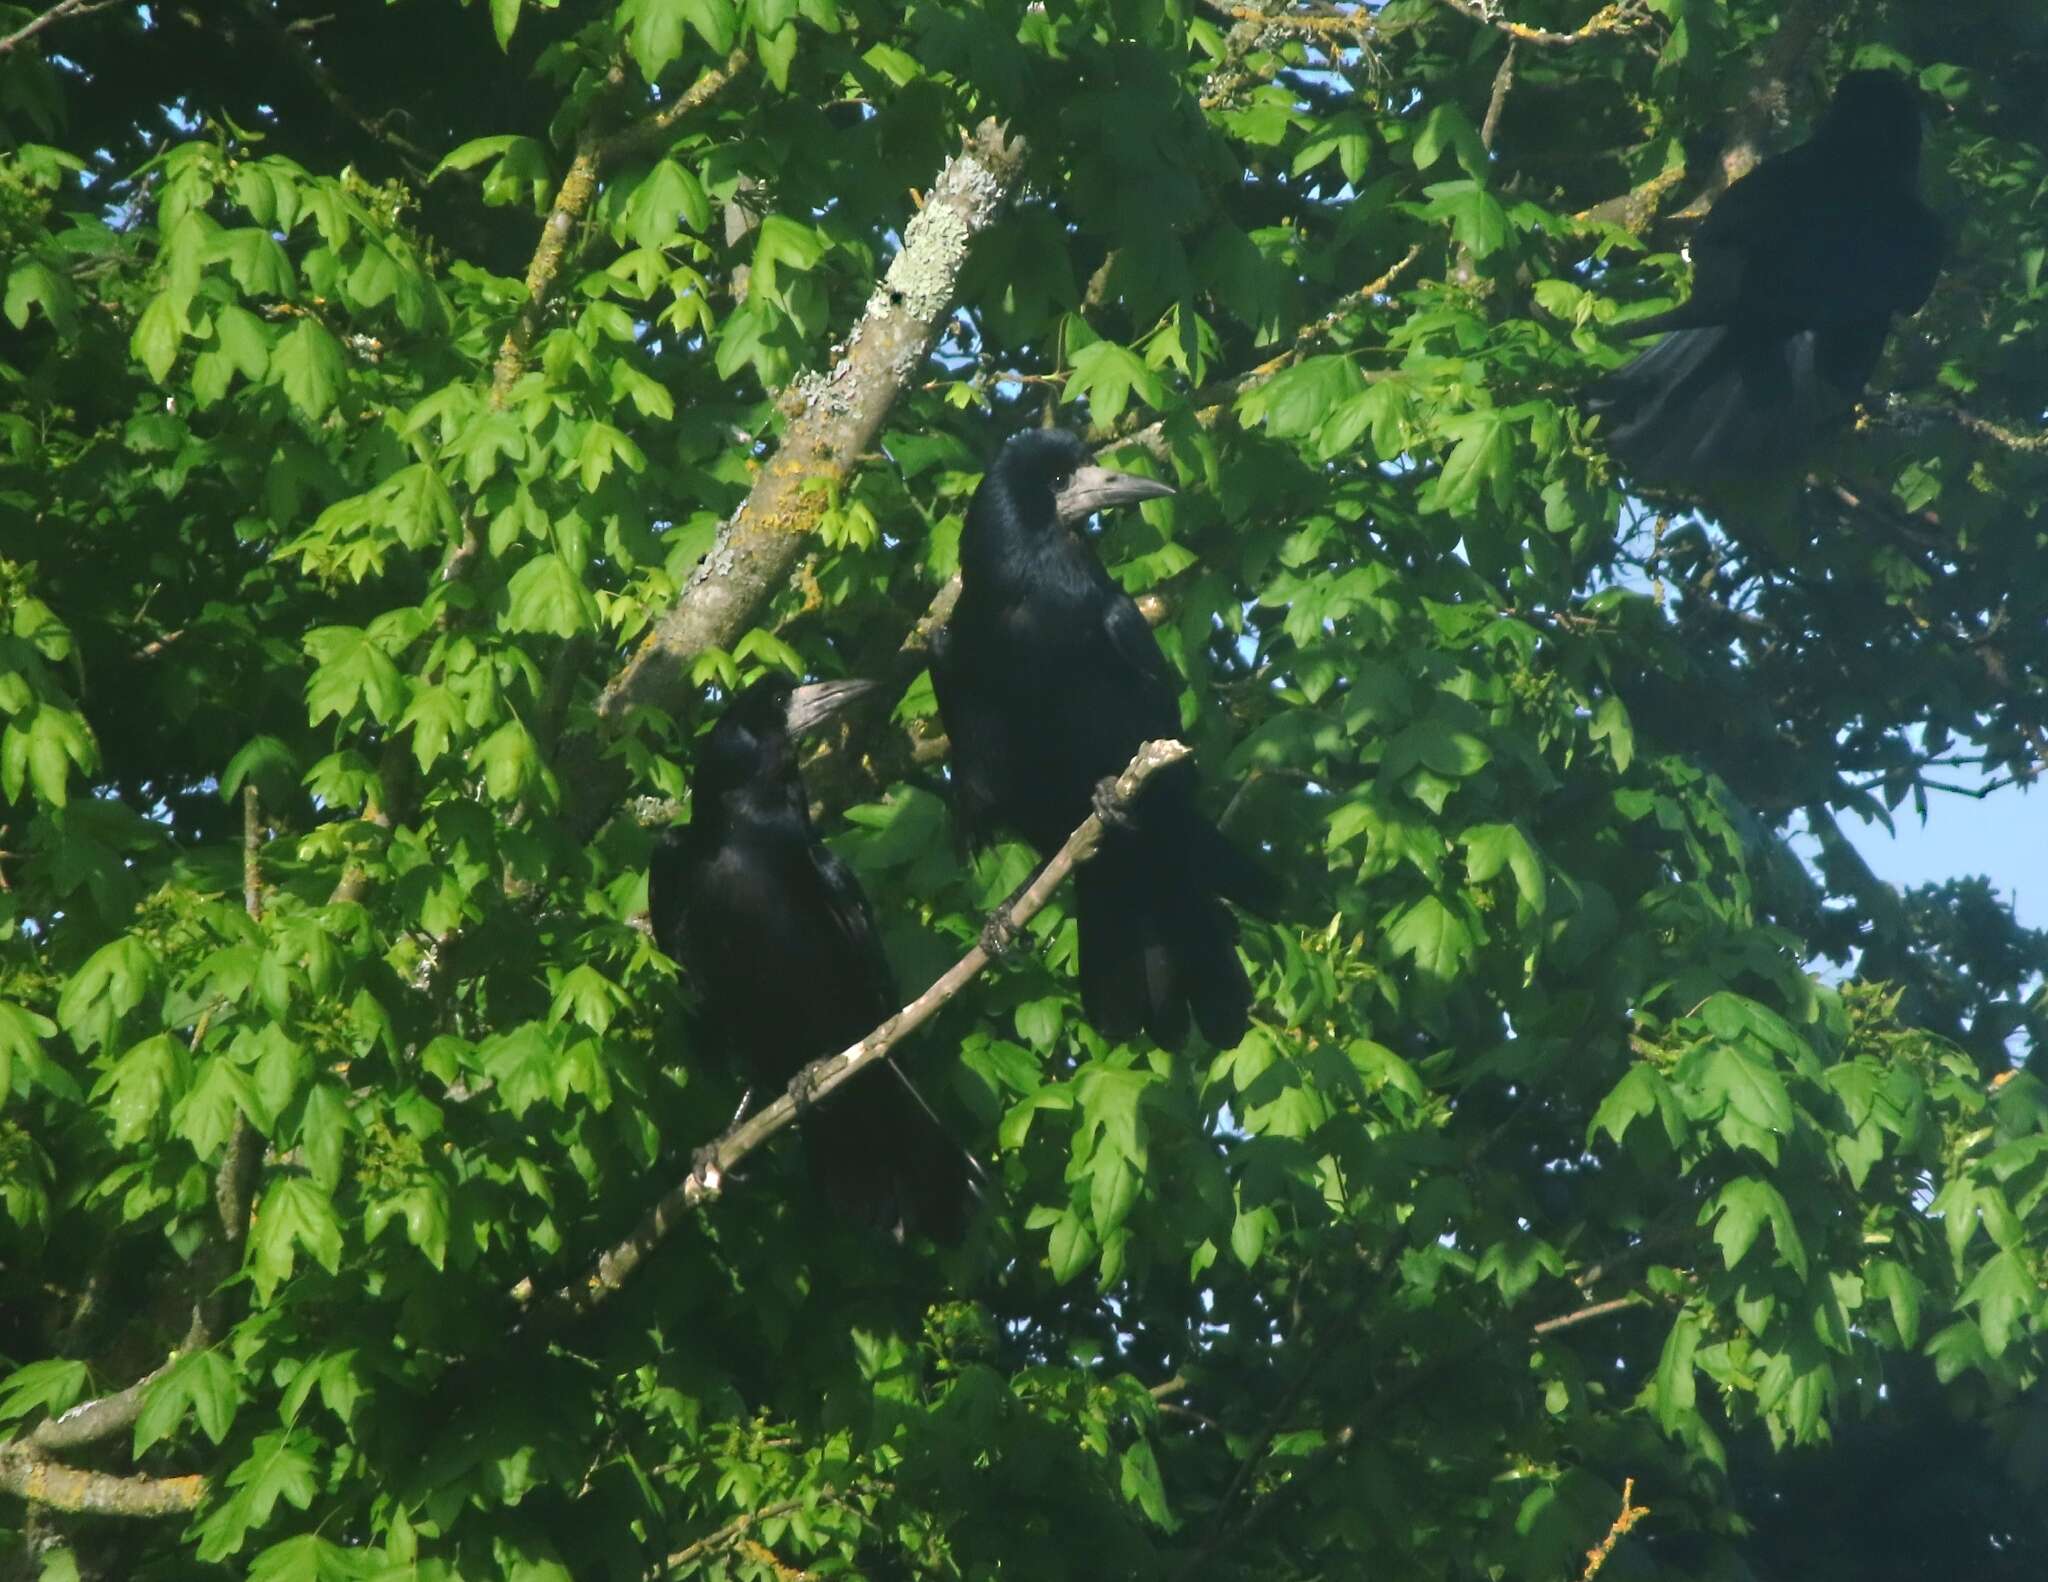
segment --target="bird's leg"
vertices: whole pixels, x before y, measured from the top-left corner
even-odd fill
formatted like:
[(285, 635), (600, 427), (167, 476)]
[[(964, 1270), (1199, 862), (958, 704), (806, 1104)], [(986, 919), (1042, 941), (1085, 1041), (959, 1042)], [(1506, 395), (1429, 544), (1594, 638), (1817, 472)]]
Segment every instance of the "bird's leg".
[(696, 1148), (691, 1155), (691, 1176), (707, 1191), (716, 1193), (722, 1185), (724, 1174), (718, 1163), (719, 1144), (715, 1141)]
[(1109, 775), (1095, 783), (1091, 799), (1092, 811), (1105, 827), (1128, 830), (1134, 827), (1133, 815), (1123, 803), (1117, 789), (1117, 776)]
[(1006, 901), (989, 914), (979, 939), (980, 948), (992, 959), (1004, 958), (1019, 950), (1021, 941), (1024, 949), (1029, 949), (1029, 934), (1012, 920), (1012, 902)]
[(789, 1080), (786, 1090), (799, 1113), (811, 1106), (816, 1100), (821, 1076), (814, 1068), (814, 1063), (807, 1063)]
[(992, 959), (1002, 959), (1021, 947), (1027, 950), (1031, 948), (1029, 935), (1013, 919), (1014, 908), (1048, 865), (1042, 861), (1025, 879), (989, 916), (979, 938), (980, 948)]

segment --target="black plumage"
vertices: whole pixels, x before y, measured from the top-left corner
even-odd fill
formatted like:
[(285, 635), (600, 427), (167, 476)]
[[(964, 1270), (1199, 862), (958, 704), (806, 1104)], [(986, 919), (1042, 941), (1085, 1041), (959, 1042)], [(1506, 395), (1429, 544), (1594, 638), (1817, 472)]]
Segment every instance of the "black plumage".
[[(1083, 443), (1065, 431), (1041, 430), (1015, 435), (999, 454), (973, 499), (960, 541), (962, 591), (955, 611), (933, 646), (932, 676), (949, 739), (956, 804), (971, 835), (1008, 825), (1048, 857), (1090, 812), (1099, 782), (1123, 770), (1142, 741), (1179, 736), (1178, 683), (1136, 605), (1109, 577), (1091, 546), (1069, 524), (1094, 509), (1173, 491), (1161, 484), (1088, 466)], [(1191, 763), (1156, 776), (1122, 828), (1110, 827), (1097, 855), (1076, 873), (1082, 999), (1088, 1018), (1108, 1037), (1129, 1037), (1141, 1028), (1169, 1048), (1184, 1041), (1190, 1017), (1213, 1044), (1234, 1045), (1247, 1029), (1249, 986), (1235, 950), (1236, 924), (1222, 897), (1261, 909), (1271, 904), (1271, 881), (1200, 812)]]
[[(698, 997), (702, 1029), (756, 1087), (783, 1087), (811, 1060), (850, 1046), (902, 1005), (867, 898), (853, 873), (814, 831), (796, 761), (796, 738), (869, 687), (861, 681), (798, 686), (772, 675), (741, 692), (699, 748), (693, 784), (691, 822), (662, 834), (649, 867), (649, 906), (656, 940), (683, 966)], [(957, 1239), (971, 1196), (962, 1151), (931, 1117), (897, 1071), (866, 1072), (803, 1114), (801, 1125), (813, 1178), (835, 1202), (873, 1224)]]
[(1588, 390), (1584, 407), (1605, 419), (1607, 449), (1634, 473), (1692, 486), (1736, 479), (1797, 465), (1820, 437), (1847, 417), (1876, 367), (1894, 314), (1913, 312), (1927, 299), (1938, 273), (1942, 246), (1940, 222), (1917, 194), (1921, 127), (1912, 90), (1889, 72), (1858, 72), (1846, 76), (1810, 141), (1761, 163), (1722, 194), (1692, 239), (1693, 291), (1683, 306), (1630, 327), (1636, 336), (1668, 331), (1660, 342)]

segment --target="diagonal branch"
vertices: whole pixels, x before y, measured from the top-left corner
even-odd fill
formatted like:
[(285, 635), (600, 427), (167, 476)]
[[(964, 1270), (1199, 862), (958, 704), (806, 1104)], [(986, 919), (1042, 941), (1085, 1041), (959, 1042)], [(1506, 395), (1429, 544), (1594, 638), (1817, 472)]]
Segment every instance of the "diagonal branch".
[(751, 58), (745, 49), (735, 49), (721, 66), (708, 70), (661, 112), (604, 139), (593, 130), (586, 130), (553, 200), (525, 277), (526, 298), (501, 346), (493, 371), (491, 404), (501, 409), (525, 367), (568, 251), (570, 240), (598, 191), (600, 170), (608, 163), (659, 141), (679, 120), (707, 104), (734, 79)]
[(1927, 423), (1947, 422), (1988, 439), (2007, 449), (2024, 453), (2048, 452), (2048, 433), (2025, 433), (1956, 405), (1913, 405), (1894, 395), (1887, 399), (1880, 414), (1865, 420), (1911, 431)]
[[(1805, 57), (1835, 12), (1819, 0), (1791, 0), (1779, 17), (1777, 29), (1758, 61), (1750, 68), (1735, 94), (1736, 106), (1729, 138), (1706, 185), (1674, 218), (1695, 220), (1703, 216), (1720, 193), (1759, 162), (1764, 133), (1784, 112)], [(1665, 167), (1633, 189), (1589, 207), (1573, 217), (1581, 222), (1617, 224), (1638, 235), (1649, 228), (1667, 194), (1685, 179), (1683, 161)]]
[[(542, 1299), (535, 1319), (543, 1330), (580, 1318), (613, 1295), (684, 1219), (720, 1191), (725, 1174), (798, 1117), (799, 1103), (788, 1091), (697, 1153), (691, 1173), (657, 1202), (624, 1241), (604, 1253), (579, 1285), (559, 1289)], [(893, 1048), (937, 1013), (988, 965), (990, 956), (977, 944), (912, 1002), (846, 1050), (812, 1061), (790, 1085), (809, 1095), (806, 1104), (825, 1097), (889, 1055)], [(1105, 828), (1100, 815), (1088, 815), (1010, 908), (1011, 923), (1020, 927), (1041, 909), (1076, 865), (1092, 857)], [(1175, 740), (1145, 742), (1115, 783), (1113, 806), (1131, 806), (1153, 774), (1190, 756), (1191, 750)], [(533, 1303), (539, 1291), (530, 1277), (511, 1292), (516, 1303)]]
[(276, 50), (288, 58), (338, 114), (355, 125), (367, 136), (392, 148), (416, 175), (432, 162), (422, 148), (391, 127), (396, 111), (372, 117), (347, 93), (333, 71), (322, 61), (301, 32), (285, 24), (267, 0), (244, 0), (244, 9), (253, 23), (268, 36)]
[(716, 1530), (668, 1556), (650, 1575), (658, 1577), (682, 1574), (686, 1568), (715, 1555), (722, 1554), (741, 1542), (753, 1527), (796, 1511), (847, 1505), (857, 1496), (887, 1493), (889, 1485), (858, 1480), (843, 1494), (830, 1483), (804, 1495), (778, 1501), (738, 1515)]
[(691, 660), (708, 648), (728, 645), (744, 632), (763, 602), (786, 579), (826, 506), (828, 488), (846, 477), (872, 441), (910, 376), (920, 368), (951, 307), (960, 271), (972, 241), (995, 220), (1022, 171), (1027, 146), (992, 119), (983, 122), (940, 173), (849, 340), (845, 357), (827, 374), (799, 379), (777, 403), (792, 415), (779, 447), (677, 601), (660, 618), (598, 700), (598, 715), (615, 726), (636, 706), (673, 707), (686, 691)]
[(595, 833), (623, 789), (622, 776), (603, 756), (606, 734), (642, 706), (673, 712), (687, 699), (691, 663), (708, 648), (731, 646), (797, 563), (827, 503), (829, 487), (846, 477), (871, 445), (894, 402), (921, 367), (951, 308), (961, 269), (972, 241), (994, 222), (1022, 173), (1028, 145), (987, 119), (942, 168), (917, 215), (904, 227), (903, 242), (847, 340), (845, 355), (827, 374), (801, 376), (775, 403), (790, 417), (777, 452), (764, 463), (753, 486), (681, 593), (602, 691), (597, 707), (599, 729), (566, 739), (557, 772), (575, 794), (570, 823), (578, 839)]
[(627, 126), (605, 139), (596, 149), (601, 163), (608, 165), (637, 153), (644, 152), (661, 143), (681, 119), (702, 107), (723, 90), (751, 61), (751, 52), (742, 46), (732, 50), (723, 64), (707, 71), (688, 89), (659, 111)]
[(125, 0), (58, 0), (57, 4), (14, 31), (0, 38), (0, 56), (10, 52), (53, 24), (70, 19), (86, 16), (127, 2)]
[(139, 1419), (145, 1394), (181, 1357), (208, 1344), (208, 1337), (195, 1310), (195, 1323), (182, 1344), (156, 1369), (119, 1391), (81, 1403), (58, 1416), (41, 1421), (18, 1445), (0, 1446), (0, 1457), (35, 1451), (59, 1452), (105, 1441), (125, 1433)]

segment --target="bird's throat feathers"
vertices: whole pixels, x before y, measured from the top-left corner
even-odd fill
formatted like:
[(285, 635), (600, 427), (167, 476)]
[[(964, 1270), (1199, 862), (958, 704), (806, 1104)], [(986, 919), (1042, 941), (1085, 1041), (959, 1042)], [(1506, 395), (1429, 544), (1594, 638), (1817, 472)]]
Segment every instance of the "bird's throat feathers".
[(979, 596), (1027, 588), (1039, 597), (1065, 589), (1084, 590), (1094, 582), (1099, 564), (1092, 547), (1073, 529), (1058, 521), (1049, 490), (1042, 501), (1025, 501), (985, 491), (971, 509), (959, 543), (963, 587)]

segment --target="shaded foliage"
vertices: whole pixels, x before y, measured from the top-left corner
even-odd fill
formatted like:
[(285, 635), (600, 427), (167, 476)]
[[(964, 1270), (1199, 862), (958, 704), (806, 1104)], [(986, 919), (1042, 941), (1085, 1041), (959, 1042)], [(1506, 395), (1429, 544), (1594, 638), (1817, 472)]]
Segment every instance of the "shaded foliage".
[[(1839, 823), (1921, 806), (1953, 774), (2032, 781), (2048, 746), (2041, 492), (2048, 23), (1996, 2), (1769, 7), (1755, 0), (1215, 5), (1184, 0), (628, 0), (606, 6), (248, 3), (76, 10), (0, 59), (0, 1423), (0, 1537), (26, 1574), (515, 1577), (768, 1574), (1576, 1576), (1632, 1479), (1650, 1511), (1603, 1578), (1863, 1577), (1864, 1489), (1961, 1573), (2036, 1575), (2048, 1098), (2034, 1072), (2047, 946), (1982, 882), (1896, 896), (1857, 863)], [(1286, 919), (1243, 923), (1255, 1025), (1232, 1050), (1107, 1043), (1079, 1017), (1071, 916), (1040, 913), (1041, 951), (970, 987), (906, 1057), (996, 1184), (960, 1250), (892, 1244), (818, 1208), (785, 1139), (583, 1321), (551, 1328), (515, 1292), (577, 1282), (728, 1120), (734, 1084), (693, 1042), (685, 985), (643, 932), (648, 799), (688, 804), (698, 732), (718, 698), (764, 667), (905, 682), (811, 776), (906, 985), (926, 983), (1029, 867), (1023, 847), (957, 855), (928, 680), (903, 646), (953, 571), (965, 504), (1000, 439), (1052, 411), (1179, 487), (1101, 530), (1104, 563), (1151, 611), (1222, 826), (1289, 878)], [(1952, 239), (1933, 299), (1894, 333), (1859, 422), (1782, 488), (1704, 499), (1631, 496), (1572, 397), (1627, 354), (1623, 325), (1682, 296), (1687, 204), (1756, 152), (1794, 142), (1851, 65), (1905, 69), (1931, 99), (1926, 188)], [(658, 705), (600, 717), (602, 691), (659, 616), (721, 575), (724, 524), (828, 377), (941, 167), (990, 115), (1023, 140), (1023, 182), (981, 235), (872, 452), (821, 474), (797, 573)], [(30, 1461), (103, 1474), (98, 1507), (22, 1502)], [(117, 1514), (184, 1474), (202, 1479), (186, 1516)], [(144, 1380), (108, 1434), (60, 1414)], [(1894, 1444), (1947, 1447), (1920, 1475)], [(603, 771), (627, 794), (579, 811)]]

